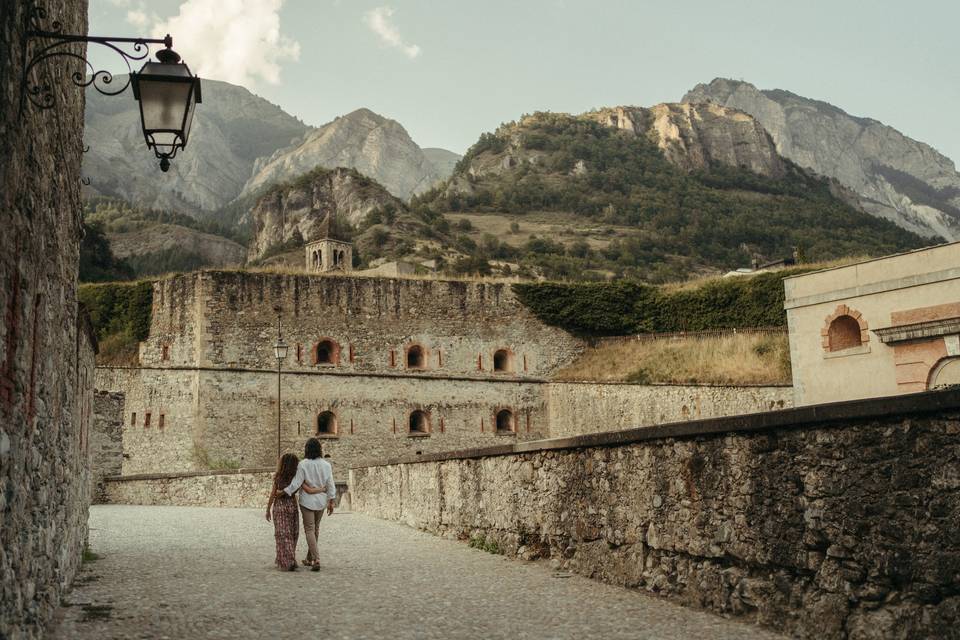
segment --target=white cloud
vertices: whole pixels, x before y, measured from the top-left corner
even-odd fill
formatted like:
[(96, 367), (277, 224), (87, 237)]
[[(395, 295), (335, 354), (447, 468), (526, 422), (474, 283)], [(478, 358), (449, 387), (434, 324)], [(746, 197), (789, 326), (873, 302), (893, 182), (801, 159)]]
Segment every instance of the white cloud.
[(363, 18), (365, 24), (387, 45), (399, 49), (403, 54), (412, 59), (418, 57), (421, 51), (419, 45), (405, 43), (397, 28), (391, 21), (394, 10), (386, 5), (366, 12)]
[(187, 0), (180, 5), (178, 13), (165, 20), (146, 15), (145, 4), (142, 0), (127, 15), (128, 22), (135, 25), (152, 24), (152, 37), (163, 37), (169, 33), (174, 37), (174, 48), (198, 76), (249, 86), (259, 81), (275, 84), (279, 83), (282, 62), (299, 60), (300, 44), (281, 33), (279, 12), (285, 0)]

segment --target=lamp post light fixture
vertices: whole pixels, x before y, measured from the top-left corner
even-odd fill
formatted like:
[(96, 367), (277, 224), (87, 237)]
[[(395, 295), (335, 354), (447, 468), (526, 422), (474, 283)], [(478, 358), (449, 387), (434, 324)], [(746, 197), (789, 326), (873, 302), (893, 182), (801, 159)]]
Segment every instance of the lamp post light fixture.
[[(38, 109), (50, 109), (56, 106), (56, 98), (48, 74), (41, 73), (40, 65), (55, 59), (79, 59), (90, 73), (79, 70), (70, 74), (71, 81), (80, 88), (91, 86), (103, 95), (112, 96), (122, 94), (131, 84), (134, 97), (139, 103), (142, 130), (148, 147), (160, 160), (160, 169), (166, 172), (178, 150), (186, 146), (196, 104), (201, 102), (200, 78), (194, 76), (172, 48), (172, 37), (168, 35), (162, 39), (93, 36), (62, 33), (62, 23), (55, 20), (46, 25), (47, 13), (44, 7), (30, 3), (25, 11), (28, 24), (23, 51), (20, 103), (21, 116), (27, 100)], [(125, 82), (113, 84), (114, 75), (108, 70), (96, 70), (76, 44), (100, 45), (118, 54), (127, 66), (128, 75)], [(138, 73), (132, 70), (131, 63), (148, 59), (150, 44), (161, 44), (165, 47), (157, 52), (157, 62), (147, 61)]]
[(139, 102), (142, 128), (147, 146), (153, 149), (160, 162), (160, 169), (165, 172), (169, 169), (170, 161), (180, 148), (184, 148), (187, 143), (196, 104), (201, 102), (201, 87), (199, 78), (191, 74), (189, 69), (176, 52), (172, 50), (172, 38), (168, 35), (165, 41), (166, 47), (156, 53), (158, 62), (148, 61), (139, 72), (130, 74), (134, 98)]
[(277, 457), (279, 461), (281, 453), (281, 366), (284, 359), (286, 358), (288, 350), (288, 345), (283, 341), (281, 321), (279, 310), (277, 310), (277, 317), (278, 327), (277, 340), (274, 346), (274, 352), (277, 362)]

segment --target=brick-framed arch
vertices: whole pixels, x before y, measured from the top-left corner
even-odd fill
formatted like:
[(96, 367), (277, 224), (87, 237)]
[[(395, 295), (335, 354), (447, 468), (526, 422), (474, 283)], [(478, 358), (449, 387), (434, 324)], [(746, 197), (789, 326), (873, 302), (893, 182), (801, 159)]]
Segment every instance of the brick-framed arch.
[[(833, 312), (825, 318), (824, 325), (821, 330), (821, 346), (825, 352), (835, 352), (858, 346), (863, 346), (869, 343), (869, 325), (860, 312), (849, 307), (845, 304), (839, 304)], [(859, 331), (859, 335), (849, 333), (849, 328), (853, 328), (854, 322)]]
[[(498, 406), (494, 408), (491, 422), (494, 434), (515, 434), (519, 431), (517, 411), (513, 407), (507, 406)], [(509, 421), (506, 424), (502, 421), (505, 419)]]
[(327, 408), (317, 413), (315, 420), (315, 426), (314, 433), (315, 437), (325, 438), (335, 438), (339, 436), (339, 417), (333, 408)]
[(429, 436), (432, 431), (432, 418), (429, 410), (422, 407), (415, 407), (407, 414), (407, 432), (408, 436)]
[(491, 360), (493, 364), (493, 371), (496, 373), (511, 373), (515, 371), (515, 358), (514, 353), (509, 347), (500, 347), (495, 349), (492, 355)]
[[(340, 353), (341, 349), (339, 343), (331, 337), (321, 337), (312, 347), (311, 352), (312, 364), (317, 365), (322, 365), (327, 364), (332, 365), (336, 365), (340, 364)], [(324, 353), (324, 348), (329, 358), (325, 360), (320, 358)]]
[[(411, 342), (404, 347), (404, 358), (403, 363), (405, 369), (412, 370), (424, 370), (428, 368), (429, 358), (429, 350), (422, 343), (416, 342)], [(411, 354), (419, 351), (419, 364), (415, 364), (411, 365)]]

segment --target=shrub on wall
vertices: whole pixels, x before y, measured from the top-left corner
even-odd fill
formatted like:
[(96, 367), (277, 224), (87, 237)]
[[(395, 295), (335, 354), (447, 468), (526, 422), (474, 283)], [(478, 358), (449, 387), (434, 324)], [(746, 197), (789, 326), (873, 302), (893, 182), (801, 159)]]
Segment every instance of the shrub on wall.
[(673, 290), (629, 281), (587, 283), (548, 283), (514, 284), (513, 288), (519, 299), (543, 322), (583, 336), (623, 335), (635, 333), (693, 331), (739, 328), (786, 326), (782, 278), (804, 272), (803, 268), (747, 277), (710, 280), (699, 286)]
[(151, 321), (153, 283), (149, 281), (128, 283), (85, 284), (79, 288), (78, 298), (88, 311), (100, 345), (98, 363), (135, 364), (129, 360), (136, 357), (137, 343), (148, 338)]

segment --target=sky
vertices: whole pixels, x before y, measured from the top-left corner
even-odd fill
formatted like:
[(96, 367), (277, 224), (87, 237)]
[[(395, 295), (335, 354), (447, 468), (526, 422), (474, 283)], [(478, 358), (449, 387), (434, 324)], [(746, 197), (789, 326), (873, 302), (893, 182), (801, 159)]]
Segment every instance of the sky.
[(199, 76), (239, 83), (311, 125), (320, 125), (362, 106), (399, 121), (421, 147), (442, 147), (462, 154), (482, 133), (535, 110), (578, 113), (601, 106), (654, 104), (679, 100), (694, 85), (720, 77), (747, 80), (761, 89), (779, 88), (833, 104), (854, 115), (874, 118), (960, 162), (960, 128), (956, 124), (956, 107), (960, 100), (960, 3), (953, 0), (804, 0), (683, 0), (392, 0), (187, 0), (90, 0), (90, 34), (120, 36), (173, 34), (174, 47)]

